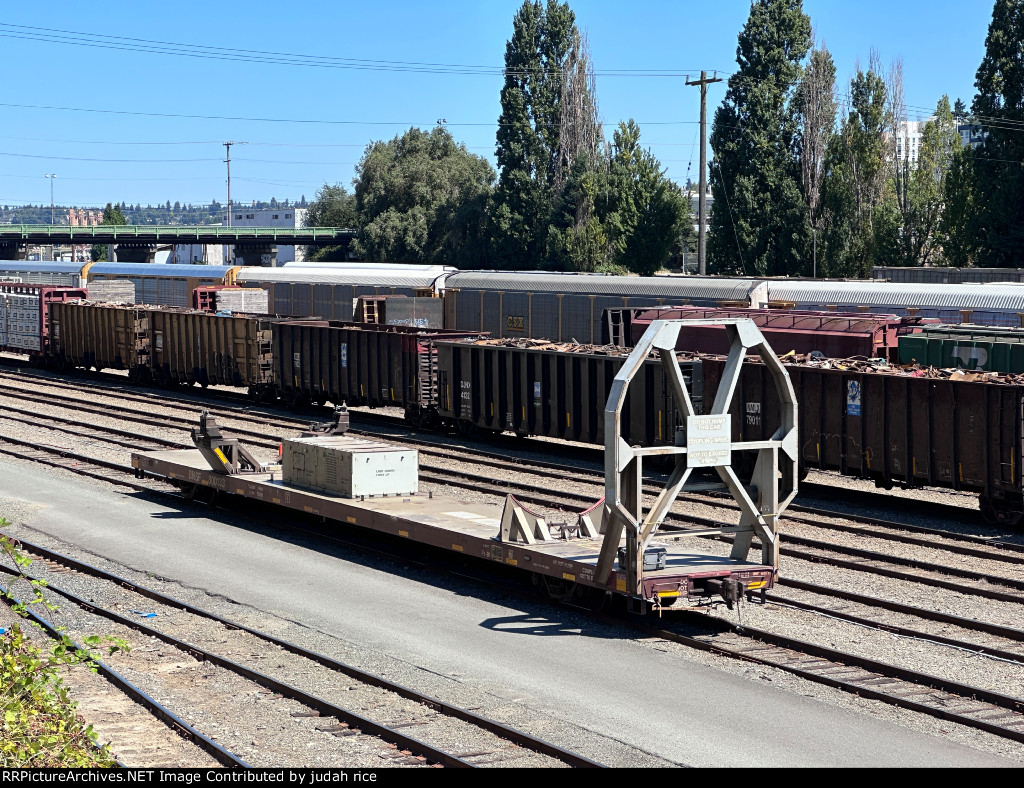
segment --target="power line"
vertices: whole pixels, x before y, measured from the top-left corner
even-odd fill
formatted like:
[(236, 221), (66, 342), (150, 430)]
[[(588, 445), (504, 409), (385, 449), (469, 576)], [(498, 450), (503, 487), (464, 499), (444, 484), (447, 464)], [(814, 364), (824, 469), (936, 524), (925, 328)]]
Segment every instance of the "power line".
[[(409, 73), (499, 76), (504, 74), (561, 73), (561, 69), (519, 69), (508, 71), (502, 66), (495, 66), (352, 58), (240, 49), (174, 42), (0, 23), (0, 37), (54, 44), (183, 57), (273, 65), (341, 69), (385, 71)], [(653, 77), (678, 77), (695, 70), (631, 69), (612, 69), (593, 72), (595, 76)]]

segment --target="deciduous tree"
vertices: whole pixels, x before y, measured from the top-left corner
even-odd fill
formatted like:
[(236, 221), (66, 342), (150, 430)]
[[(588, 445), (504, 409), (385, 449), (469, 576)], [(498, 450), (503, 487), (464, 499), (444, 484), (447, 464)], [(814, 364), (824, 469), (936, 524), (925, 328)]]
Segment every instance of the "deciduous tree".
[(754, 0), (747, 23), (739, 36), (737, 55), (738, 71), (729, 78), (727, 95), (715, 114), (711, 138), (713, 165), (709, 176), (715, 203), (709, 221), (708, 269), (720, 273), (744, 273), (750, 275), (786, 275), (809, 269), (810, 226), (803, 196), (797, 159), (798, 133), (797, 102), (793, 100), (803, 60), (811, 46), (811, 25), (800, 0)]
[(415, 128), (387, 142), (376, 142), (369, 145), (357, 168), (355, 192), (360, 232), (353, 246), (353, 252), (367, 260), (448, 264), (466, 268), (480, 267), (485, 260), (484, 235), (486, 208), (495, 174), (488, 162), (455, 142), (445, 127), (439, 126), (428, 133)]
[[(354, 228), (358, 227), (358, 219), (355, 196), (349, 193), (344, 186), (339, 184), (331, 185), (325, 183), (317, 192), (313, 201), (309, 203), (303, 222), (305, 227), (333, 227)], [(307, 246), (305, 252), (306, 259), (313, 262), (342, 261), (346, 259), (347, 249), (343, 246), (315, 247)]]

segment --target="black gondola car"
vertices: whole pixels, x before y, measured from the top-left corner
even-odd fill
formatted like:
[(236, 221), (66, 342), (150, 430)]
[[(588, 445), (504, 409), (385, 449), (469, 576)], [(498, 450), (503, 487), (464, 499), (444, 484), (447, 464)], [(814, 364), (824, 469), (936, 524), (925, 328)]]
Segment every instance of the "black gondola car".
[[(992, 522), (1018, 523), (1024, 512), (1022, 493), (1022, 462), (1024, 458), (1024, 387), (1000, 378), (981, 378), (960, 374), (936, 376), (884, 367), (854, 366), (845, 369), (787, 364), (799, 404), (800, 467), (836, 471), (845, 475), (871, 479), (883, 487), (935, 487), (977, 492), (982, 513)], [(772, 434), (778, 426), (769, 415), (777, 413), (776, 391), (763, 364), (746, 364), (736, 394), (741, 404), (733, 409), (734, 440), (757, 440)], [(726, 361), (710, 357), (703, 362), (706, 397), (714, 397)]]
[(437, 399), (436, 340), (479, 337), (480, 333), (319, 320), (294, 320), (275, 323), (273, 334), (274, 381), (282, 398), (289, 404), (309, 402), (404, 408), (407, 418), (417, 423), (431, 422)]
[[(614, 378), (630, 352), (620, 348), (562, 345), (516, 340), (482, 340), (474, 342), (438, 342), (439, 413), (443, 420), (454, 422), (462, 431), (472, 430), (535, 435), (601, 445), (604, 440), (604, 408)], [(659, 361), (648, 360), (643, 375), (634, 380), (626, 406), (629, 442), (646, 445), (673, 443), (679, 419)], [(699, 362), (685, 361), (684, 372), (698, 413), (701, 405), (701, 370)]]

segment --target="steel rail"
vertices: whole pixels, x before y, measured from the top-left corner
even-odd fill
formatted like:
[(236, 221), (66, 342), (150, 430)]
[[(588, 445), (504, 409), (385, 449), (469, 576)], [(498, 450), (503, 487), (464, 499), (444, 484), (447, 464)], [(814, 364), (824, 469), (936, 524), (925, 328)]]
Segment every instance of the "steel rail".
[[(801, 504), (793, 508), (830, 517), (837, 517), (877, 524), (885, 527), (891, 522), (891, 526), (903, 530), (940, 535), (946, 535), (950, 538), (1003, 548), (1009, 551), (1024, 552), (1024, 545), (1002, 541), (994, 537), (975, 536), (905, 523), (888, 521), (882, 519), (816, 507), (811, 507)], [(913, 506), (916, 514), (924, 507), (930, 510), (938, 517), (953, 519), (963, 516), (965, 507), (926, 501), (916, 501), (908, 502), (896, 496), (867, 491), (840, 491), (844, 495), (856, 495), (864, 505), (882, 508), (904, 505)], [(565, 455), (566, 459), (577, 460), (581, 452), (593, 454), (595, 464), (601, 464), (600, 451), (594, 447), (564, 446), (560, 444), (544, 442), (544, 450), (550, 453)], [(402, 419), (379, 414), (360, 413), (362, 419), (409, 428), (409, 424)], [(238, 401), (244, 409), (247, 399), (218, 392), (209, 392), (206, 396), (226, 402)], [(833, 498), (837, 489), (810, 482), (802, 482), (801, 489), (806, 492), (812, 489), (823, 489)], [(492, 436), (491, 443), (505, 439), (511, 449), (521, 448), (520, 439), (502, 435)], [(19, 370), (18, 374), (45, 380), (54, 380), (49, 376)], [(183, 398), (167, 397), (168, 401), (196, 404)], [(120, 389), (123, 378), (108, 376)], [(81, 384), (98, 389), (98, 384)], [(0, 357), (0, 364), (9, 361)], [(971, 509), (972, 514), (977, 514), (977, 509)], [(552, 463), (553, 468), (560, 467)]]
[[(142, 705), (160, 720), (208, 753), (224, 766), (251, 768), (248, 764), (204, 735), (100, 660), (93, 660), (98, 672), (106, 678), (111, 684)], [(30, 610), (26, 610), (26, 615), (43, 628), (52, 639), (59, 640), (63, 637), (50, 622)], [(8, 605), (19, 604), (17, 598), (10, 594), (9, 590), (0, 586), (0, 595)], [(73, 648), (78, 652), (88, 654), (87, 650), (72, 641)], [(14, 575), (18, 573), (0, 565), (0, 571)]]
[[(748, 627), (719, 620), (714, 641), (710, 642), (669, 629), (633, 623), (649, 634), (703, 650), (777, 668), (806, 679), (858, 695), (961, 724), (1019, 742), (1024, 742), (1024, 700), (949, 680)], [(682, 613), (707, 627), (707, 616), (697, 613)], [(729, 646), (720, 635), (724, 631), (734, 636), (740, 641)], [(968, 703), (967, 709), (955, 709), (958, 703)], [(902, 692), (880, 690), (885, 685)]]
[[(987, 586), (968, 586), (935, 578), (907, 573), (836, 558), (829, 558), (783, 546), (783, 555), (861, 572), (867, 572), (887, 577), (1001, 601), (1024, 603), (1024, 595), (1007, 593)], [(47, 463), (109, 482), (145, 491), (153, 491), (152, 487), (134, 482), (136, 470), (128, 466), (60, 449), (49, 450), (35, 442), (0, 435), (0, 442), (14, 443), (34, 450), (43, 451), (117, 471), (133, 479), (116, 481), (84, 469), (68, 467), (59, 463)], [(468, 481), (474, 475), (462, 473), (460, 477), (442, 476), (420, 473), (420, 480), (470, 489), (503, 496), (509, 492), (509, 488), (487, 483)], [(517, 497), (524, 502), (561, 509), (565, 501), (518, 491)], [(979, 583), (1002, 585), (1012, 588), (1020, 586), (1019, 581), (991, 576), (981, 576), (976, 574), (970, 575)], [(563, 492), (563, 497), (584, 503), (593, 503), (587, 496)], [(941, 566), (932, 567), (930, 571), (955, 575), (961, 570)], [(701, 522), (709, 527), (719, 526), (718, 522), (704, 518), (689, 517), (690, 522)], [(853, 548), (838, 548), (827, 544), (822, 549), (834, 552), (857, 551)], [(876, 560), (893, 563), (886, 555), (876, 554)], [(517, 491), (530, 488), (530, 486), (517, 485)], [(425, 466), (433, 469), (444, 470), (442, 466)], [(677, 535), (685, 536), (685, 530), (680, 530)], [(992, 560), (999, 560), (1000, 556), (994, 556)], [(533, 490), (543, 489), (532, 485)], [(794, 541), (790, 536), (786, 541)]]
[[(979, 536), (852, 513), (820, 508), (801, 504), (793, 504), (790, 509), (820, 516), (840, 518), (881, 528), (938, 536), (961, 542), (994, 548), (1010, 553), (1024, 553), (1024, 545), (991, 537)], [(818, 523), (790, 515), (788, 519), (820, 527), (852, 533), (862, 533), (869, 537), (929, 547), (937, 546), (932, 543), (901, 534), (890, 534), (859, 530), (854, 526)], [(558, 477), (570, 480), (580, 473), (601, 477), (601, 471), (539, 460), (527, 460), (528, 464), (553, 470)], [(158, 399), (201, 408), (203, 403), (188, 398), (163, 395), (135, 395), (131, 388), (117, 385), (122, 394), (142, 402)], [(89, 382), (71, 385), (49, 375), (30, 373), (19, 369), (19, 375), (45, 381), (57, 386), (76, 389), (85, 388), (101, 390), (109, 387)], [(409, 428), (408, 422), (379, 414), (359, 412), (359, 419)], [(474, 457), (478, 463), (481, 457), (494, 459), (500, 467), (515, 462), (514, 458), (488, 452), (475, 452)], [(306, 425), (299, 419), (290, 420), (270, 411), (262, 410), (261, 415), (280, 420), (282, 428)], [(945, 504), (928, 504), (939, 509), (937, 516), (949, 518), (955, 513), (962, 516), (962, 508)], [(891, 505), (904, 499), (870, 492), (856, 491), (859, 496), (881, 498)], [(706, 500), (726, 500), (712, 494), (687, 494), (684, 499), (702, 503)], [(229, 402), (239, 398), (220, 392), (211, 392), (206, 395), (222, 402)], [(409, 436), (402, 436), (402, 441), (430, 447), (432, 442)], [(992, 557), (983, 552), (957, 546), (959, 551), (982, 558)], [(243, 398), (239, 409), (248, 414), (256, 412)], [(1024, 563), (1023, 554), (1020, 558), (1008, 556), (1002, 560), (1012, 563)], [(371, 431), (352, 428), (350, 433), (380, 436)], [(239, 433), (262, 438), (260, 433), (243, 431)], [(238, 410), (225, 408), (224, 414), (235, 414)], [(545, 448), (559, 449), (559, 444), (546, 444)], [(802, 488), (817, 486), (812, 483), (803, 483)], [(834, 488), (828, 488), (833, 495)]]
[(836, 589), (783, 577), (776, 581), (776, 587), (786, 587), (819, 595), (841, 599), (871, 607), (876, 607), (911, 616), (948, 624), (993, 635), (1007, 639), (1024, 642), (1024, 630), (999, 625), (978, 620), (904, 604), (876, 597), (871, 597), (852, 592)]
[[(970, 652), (978, 655), (994, 657), (1019, 664), (1024, 668), (1024, 650), (1017, 652), (981, 645), (901, 626), (877, 622), (862, 616), (857, 616), (846, 612), (833, 610), (802, 601), (779, 597), (775, 594), (770, 593), (766, 595), (766, 603), (789, 607), (858, 625), (864, 627), (922, 641), (932, 642)], [(1024, 635), (1018, 630), (1018, 635)]]
[[(213, 621), (231, 629), (242, 631), (291, 653), (308, 659), (334, 671), (424, 705), (451, 717), (464, 721), (540, 753), (545, 754), (578, 768), (603, 768), (603, 765), (524, 732), (386, 679), (377, 675), (223, 617), (199, 607), (140, 585), (124, 577), (50, 549), (18, 539), (25, 550), (49, 561), (67, 566), (78, 572), (114, 583), (155, 602)], [(118, 613), (101, 608), (49, 583), (47, 587), (85, 608), (125, 625), (142, 630), (194, 654), (201, 653), (203, 658), (234, 670), (237, 664), (133, 620), (122, 617)], [(277, 680), (242, 666), (237, 666), (259, 677), (273, 683)], [(282, 682), (280, 686), (297, 693), (304, 692)], [(396, 733), (410, 742), (419, 745), (419, 740)], [(312, 695), (311, 700), (329, 703)], [(1, 565), (0, 571), (11, 571)], [(357, 727), (363, 727), (361, 716)], [(284, 693), (275, 685), (275, 691)]]
[[(996, 734), (1024, 741), (1024, 734), (1019, 734), (1012, 729), (1004, 725), (994, 725), (974, 720), (967, 716), (948, 712), (943, 709), (937, 709), (933, 706), (919, 703), (895, 696), (890, 693), (881, 693), (860, 683), (847, 680), (839, 681), (831, 677), (818, 674), (807, 674), (807, 677), (813, 680), (853, 692), (869, 696), (913, 710), (949, 719), (989, 731)], [(694, 640), (693, 642), (686, 641), (688, 645), (693, 645), (699, 648), (727, 653), (718, 647)], [(797, 672), (792, 664), (781, 664), (764, 659), (763, 664), (770, 664), (787, 670), (791, 672)], [(753, 656), (748, 652), (728, 652), (728, 655), (750, 660)], [(976, 694), (984, 691), (962, 685), (963, 691)], [(820, 648), (806, 643), (808, 649), (818, 649), (813, 653), (819, 656), (822, 652)], [(924, 675), (889, 666), (898, 671), (904, 671), (905, 675)], [(999, 699), (1000, 703), (1011, 702), (1018, 705), (1023, 703), (1015, 698), (1008, 701)], [(989, 713), (992, 711), (987, 707), (981, 707), (976, 713)], [(836, 657), (850, 657), (833, 651), (832, 655)], [(764, 633), (765, 637), (772, 638), (782, 637)], [(956, 683), (946, 682), (944, 686), (950, 688)], [(857, 666), (864, 667), (868, 663), (862, 660)], [(1004, 698), (1007, 696), (999, 696), (991, 694), (992, 699)], [(843, 670), (842, 663), (837, 663), (837, 670)], [(862, 681), (875, 680), (871, 675)], [(931, 680), (935, 677), (926, 677), (921, 680)], [(801, 642), (793, 640), (791, 644), (798, 644)], [(916, 689), (911, 692), (918, 693), (922, 690)], [(910, 578), (917, 581), (919, 578)], [(700, 617), (706, 621), (706, 617)], [(747, 632), (753, 631), (747, 628)], [(885, 663), (877, 663), (881, 666)], [(958, 700), (954, 696), (952, 700)]]

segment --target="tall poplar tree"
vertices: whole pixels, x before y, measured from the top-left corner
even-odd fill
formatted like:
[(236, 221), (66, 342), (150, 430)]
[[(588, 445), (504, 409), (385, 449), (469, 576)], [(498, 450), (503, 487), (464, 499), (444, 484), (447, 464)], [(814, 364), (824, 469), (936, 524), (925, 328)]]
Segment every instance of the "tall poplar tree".
[(981, 244), (979, 264), (997, 267), (1024, 267), (1024, 135), (1020, 132), (1024, 117), (1024, 0), (996, 0), (986, 42), (986, 53), (976, 75), (977, 92), (972, 105), (972, 113), (987, 135), (984, 143), (973, 155), (973, 170), (978, 181), (975, 195), (979, 200), (978, 228)]
[(794, 91), (801, 74), (801, 63), (811, 47), (811, 23), (799, 0), (754, 0), (747, 23), (739, 37), (737, 53), (738, 71), (729, 78), (727, 96), (715, 113), (711, 141), (714, 157), (709, 179), (715, 202), (709, 222), (708, 269), (715, 272), (754, 275), (785, 275), (809, 271), (810, 228), (807, 209), (801, 190), (801, 176), (797, 153), (799, 126)]
[(501, 94), (501, 112), (497, 134), (496, 157), (499, 173), (491, 215), (490, 236), (493, 263), (498, 267), (513, 269), (536, 269), (545, 259), (548, 229), (554, 206), (554, 197), (562, 188), (563, 164), (571, 171), (572, 165), (561, 146), (563, 86), (567, 61), (571, 53), (579, 50), (579, 33), (575, 24), (575, 16), (567, 4), (550, 0), (545, 4), (537, 0), (526, 0), (514, 18), (512, 38), (507, 42), (505, 57), (505, 81)]
[(888, 151), (886, 130), (889, 122), (886, 84), (881, 76), (878, 61), (874, 57), (867, 71), (860, 70), (850, 83), (850, 110), (839, 131), (831, 141), (826, 155), (822, 203), (831, 216), (825, 232), (825, 267), (819, 266), (819, 275), (869, 277), (873, 266), (891, 262), (890, 258), (880, 259), (881, 250), (896, 250), (898, 246), (898, 212), (895, 200), (889, 191)]
[[(829, 141), (835, 132), (837, 105), (835, 94), (835, 83), (836, 69), (831, 55), (825, 47), (812, 50), (808, 65), (797, 90), (797, 106), (800, 129), (799, 138), (799, 157), (802, 187), (812, 231), (820, 234), (825, 227), (829, 217), (822, 209), (821, 201), (825, 159)], [(816, 253), (812, 247), (812, 257)]]

